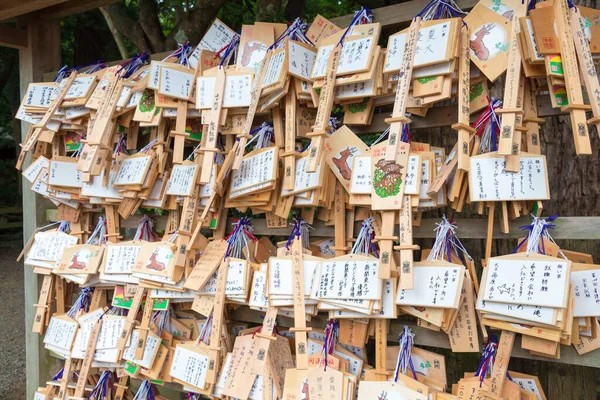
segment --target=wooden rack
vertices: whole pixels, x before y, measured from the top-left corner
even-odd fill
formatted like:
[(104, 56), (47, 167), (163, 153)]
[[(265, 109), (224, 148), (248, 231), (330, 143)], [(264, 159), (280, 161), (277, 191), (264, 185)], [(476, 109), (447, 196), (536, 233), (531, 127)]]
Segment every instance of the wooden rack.
[[(61, 65), (60, 18), (72, 14), (104, 6), (117, 0), (25, 0), (0, 5), (0, 20), (17, 17), (18, 23), (16, 28), (4, 25), (0, 31), (0, 45), (19, 49), (19, 68), (21, 96), (25, 93), (28, 83), (53, 79)], [(35, 311), (33, 305), (38, 297), (41, 279), (26, 267), (25, 274), (27, 385), (27, 398), (32, 398), (35, 391), (57, 368), (58, 364), (51, 359), (44, 347), (40, 336), (30, 331)], [(422, 0), (413, 0), (398, 4), (374, 9), (375, 21), (381, 23), (385, 36), (406, 27), (427, 2)], [(556, 239), (600, 240), (600, 217), (562, 217), (555, 222), (556, 226), (552, 236)], [(25, 241), (30, 238), (37, 226), (43, 225), (46, 219), (52, 220), (52, 210), (46, 210), (48, 203), (29, 190), (23, 190), (23, 232)], [(411, 129), (437, 128), (453, 124), (457, 118), (456, 106), (433, 107), (425, 118), (414, 116)], [(487, 234), (487, 219), (462, 219), (457, 220), (461, 239), (484, 239)], [(411, 323), (406, 323), (416, 332), (416, 345), (450, 348), (445, 334), (418, 327)], [(593, 352), (579, 357), (571, 346), (561, 348), (561, 358), (555, 362), (600, 367), (600, 352)], [(383, 121), (389, 116), (384, 107), (374, 118), (370, 126), (352, 128), (355, 133), (362, 134), (381, 132), (389, 126)], [(523, 236), (519, 226), (529, 223), (527, 218), (510, 221), (510, 234), (499, 233), (497, 223), (492, 234), (495, 239), (513, 239)], [(433, 229), (438, 219), (423, 219), (420, 226), (414, 228), (414, 237), (431, 239), (435, 237)], [(254, 219), (253, 224), (256, 235), (288, 236), (289, 229), (267, 229), (264, 219)], [(561, 115), (560, 110), (551, 108), (549, 96), (537, 97), (538, 113), (540, 117)], [(237, 309), (234, 314), (235, 319), (260, 323), (259, 313), (248, 309)], [(312, 236), (333, 236), (334, 228), (317, 221)], [(404, 322), (392, 321), (389, 332), (389, 340), (396, 341)], [(536, 357), (521, 349), (518, 342), (513, 351), (513, 356), (517, 357), (549, 361), (548, 359)], [(139, 220), (139, 215), (121, 221), (121, 228), (136, 228)], [(478, 0), (456, 0), (457, 5), (466, 11), (474, 7)], [(339, 26), (347, 26), (353, 16), (347, 15), (331, 19)], [(166, 216), (154, 216), (158, 229), (165, 226)], [(320, 315), (312, 320), (313, 325), (321, 327), (325, 324)], [(21, 123), (21, 138), (25, 139), (28, 123)], [(171, 52), (151, 55), (151, 59), (160, 59)], [(282, 326), (290, 325), (291, 320), (280, 317)], [(29, 187), (26, 180), (22, 187)]]

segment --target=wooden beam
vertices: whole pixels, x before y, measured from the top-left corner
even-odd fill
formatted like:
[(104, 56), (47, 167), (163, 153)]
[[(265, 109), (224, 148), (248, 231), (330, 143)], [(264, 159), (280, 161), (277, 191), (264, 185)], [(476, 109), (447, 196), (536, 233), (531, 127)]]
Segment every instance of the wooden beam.
[(0, 3), (0, 21), (1, 21), (13, 18), (49, 7), (65, 2), (66, 0), (2, 0)]
[(112, 3), (116, 3), (122, 0), (69, 0), (65, 2), (43, 10), (41, 17), (44, 19), (60, 19), (67, 16), (102, 7)]
[[(389, 6), (377, 8), (372, 10), (374, 14), (374, 21), (381, 24), (382, 28), (386, 28), (407, 26), (414, 17), (426, 6), (428, 2), (423, 0), (413, 0)], [(331, 19), (332, 22), (342, 28), (347, 27), (353, 18), (353, 14), (337, 17)], [(457, 0), (456, 4), (466, 12), (475, 6), (479, 0)]]
[[(417, 326), (414, 321), (400, 319), (390, 321), (390, 327), (388, 331), (388, 341), (398, 344), (398, 338), (405, 325), (409, 327), (415, 335), (415, 344), (419, 346), (427, 346), (450, 349), (450, 344), (447, 334), (441, 331), (435, 331), (425, 328)], [(600, 352), (592, 352), (582, 355), (578, 355), (573, 346), (561, 346), (561, 355), (560, 359), (550, 359), (531, 355), (529, 351), (521, 348), (520, 344), (520, 340), (515, 342), (512, 353), (512, 357), (536, 360), (585, 366), (599, 368), (600, 366)], [(261, 324), (264, 313), (244, 307), (240, 307), (232, 311), (231, 320)], [(315, 327), (322, 328), (328, 322), (327, 314), (322, 314), (312, 317), (309, 325)], [(289, 327), (293, 326), (293, 319), (287, 317), (277, 316), (278, 327)]]
[[(567, 217), (559, 217), (552, 223), (556, 226), (551, 232), (553, 239), (594, 240), (600, 240), (600, 217)], [(487, 239), (488, 218), (456, 218), (458, 236), (462, 239)], [(500, 233), (499, 226), (494, 226), (493, 239), (512, 239), (524, 237), (520, 226), (527, 225), (531, 222), (529, 217), (523, 217), (509, 221), (509, 234)], [(288, 237), (291, 231), (291, 227), (281, 228), (267, 228), (265, 218), (254, 218), (252, 222), (255, 235), (283, 236)], [(421, 219), (421, 225), (413, 227), (413, 237), (431, 239), (435, 238), (434, 228), (440, 220), (436, 218)], [(311, 232), (311, 237), (334, 237), (334, 225), (326, 226), (321, 220), (315, 220)], [(141, 215), (134, 215), (127, 219), (121, 219), (120, 228), (137, 228)], [(164, 230), (169, 216), (148, 215), (155, 221), (155, 229)], [(46, 214), (46, 219), (45, 223), (56, 222), (57, 218), (56, 209), (47, 209)], [(227, 226), (229, 232), (234, 221), (229, 219)], [(359, 231), (361, 222), (355, 222), (355, 231)], [(96, 221), (100, 213), (94, 216)]]
[(0, 46), (18, 49), (23, 49), (27, 48), (27, 30), (5, 25), (0, 25)]

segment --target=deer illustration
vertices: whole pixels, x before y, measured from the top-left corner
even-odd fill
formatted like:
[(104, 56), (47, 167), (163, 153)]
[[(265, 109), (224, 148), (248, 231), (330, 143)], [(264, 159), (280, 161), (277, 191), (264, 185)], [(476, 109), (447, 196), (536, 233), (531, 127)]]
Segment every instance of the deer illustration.
[(69, 269), (73, 269), (82, 270), (86, 268), (86, 264), (83, 262), (81, 262), (78, 260), (79, 252), (76, 252), (71, 259), (71, 263), (68, 268)]
[(308, 383), (308, 379), (306, 379), (302, 382), (302, 386), (301, 393), (304, 395), (303, 400), (310, 400), (309, 387)]
[(376, 167), (380, 170), (384, 172), (384, 176), (382, 178), (374, 187), (381, 188), (385, 188), (389, 191), (392, 191), (394, 186), (397, 185), (397, 181), (401, 176), (401, 169), (403, 169), (403, 166), (399, 165), (394, 161), (388, 161), (381, 159), (376, 163)]
[(249, 42), (245, 43), (243, 51), (242, 61), (242, 65), (245, 66), (251, 66), (250, 63), (252, 58), (252, 54), (256, 51), (261, 49), (264, 45), (263, 44), (259, 42), (253, 41), (254, 42)]
[(470, 47), (478, 58), (482, 61), (486, 61), (489, 56), (489, 50), (483, 42), (483, 38), (490, 33), (495, 26), (492, 22), (491, 24), (484, 25), (479, 29), (475, 33), (476, 40), (470, 40)]
[(338, 169), (343, 178), (348, 180), (351, 179), (351, 175), (352, 171), (350, 167), (347, 162), (347, 160), (350, 156), (355, 154), (357, 150), (355, 147), (348, 147), (340, 153), (340, 157), (332, 159), (333, 163)]
[(147, 269), (152, 269), (158, 271), (163, 271), (165, 268), (165, 264), (160, 262), (156, 259), (158, 252), (158, 250), (154, 250), (151, 255), (149, 259), (149, 262), (146, 266)]

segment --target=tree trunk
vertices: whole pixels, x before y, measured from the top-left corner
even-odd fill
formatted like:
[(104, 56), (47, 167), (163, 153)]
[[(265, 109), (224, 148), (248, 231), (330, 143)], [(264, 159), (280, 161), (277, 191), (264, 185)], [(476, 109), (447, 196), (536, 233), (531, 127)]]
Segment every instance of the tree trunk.
[(114, 25), (119, 32), (130, 40), (137, 48), (140, 52), (145, 51), (154, 52), (153, 45), (150, 41), (139, 23), (129, 17), (123, 5), (119, 3), (114, 3), (105, 7), (112, 19)]
[(114, 23), (111, 15), (105, 7), (100, 7), (100, 11), (101, 11), (105, 19), (119, 50), (122, 59), (126, 59), (129, 57), (127, 49), (123, 39), (123, 36), (116, 27)]
[[(256, 21), (276, 21), (278, 13), (279, 13), (282, 5), (282, 0), (257, 0), (257, 12)], [(305, 0), (298, 0), (303, 1)], [(291, 1), (297, 1), (293, 0)]]
[(287, 21), (291, 22), (298, 18), (304, 18), (304, 12), (306, 5), (306, 0), (288, 0), (285, 9), (284, 15)]

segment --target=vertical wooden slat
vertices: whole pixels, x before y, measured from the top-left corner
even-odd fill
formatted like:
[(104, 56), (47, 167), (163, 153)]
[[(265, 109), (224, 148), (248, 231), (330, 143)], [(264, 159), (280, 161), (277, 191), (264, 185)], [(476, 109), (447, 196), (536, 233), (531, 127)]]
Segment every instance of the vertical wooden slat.
[[(20, 94), (24, 96), (28, 83), (43, 81), (43, 73), (59, 69), (61, 52), (60, 41), (60, 28), (59, 21), (45, 21), (29, 18), (28, 20), (22, 19), (18, 21), (18, 26), (27, 29), (27, 35), (28, 47), (19, 50), (19, 76)], [(47, 380), (54, 371), (58, 370), (58, 364), (48, 358), (39, 335), (31, 332), (35, 310), (33, 306), (36, 302), (39, 294), (40, 280), (29, 266), (24, 269), (25, 311), (25, 338), (27, 369), (27, 391), (26, 398), (33, 398), (35, 392), (39, 385)], [(44, 210), (48, 206), (30, 190), (23, 190), (23, 237), (27, 240), (41, 223), (44, 215)], [(21, 122), (21, 138), (23, 143), (29, 127), (29, 123)], [(24, 163), (24, 168), (28, 166), (31, 161), (29, 156)], [(29, 187), (29, 182), (24, 180), (23, 187)]]

